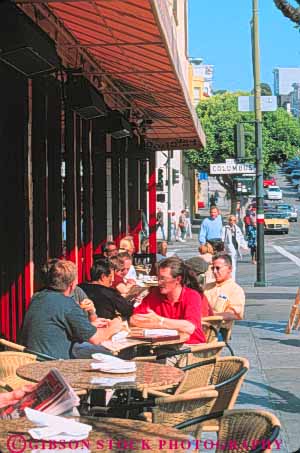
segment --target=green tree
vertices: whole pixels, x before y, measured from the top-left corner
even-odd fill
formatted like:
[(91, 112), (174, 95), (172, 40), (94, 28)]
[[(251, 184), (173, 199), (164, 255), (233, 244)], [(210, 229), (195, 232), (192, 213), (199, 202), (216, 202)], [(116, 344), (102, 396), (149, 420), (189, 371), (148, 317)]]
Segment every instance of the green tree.
[[(249, 121), (254, 120), (254, 113), (244, 112), (238, 112), (238, 96), (248, 94), (239, 92), (235, 93), (230, 93), (226, 93), (214, 96), (200, 102), (197, 108), (197, 112), (206, 136), (206, 146), (203, 150), (199, 151), (192, 150), (185, 153), (185, 158), (190, 166), (199, 170), (209, 170), (209, 164), (219, 162), (223, 162), (228, 158), (235, 158), (234, 135), (234, 127), (238, 121)], [(263, 112), (263, 142), (264, 164), (264, 173), (269, 174), (275, 171), (278, 164), (296, 155), (300, 146), (300, 127), (299, 120), (291, 116), (286, 110), (279, 108), (276, 112)], [(254, 124), (245, 123), (244, 126), (246, 134), (245, 146), (246, 156), (249, 162), (255, 162)], [(229, 192), (232, 204), (231, 208), (233, 213), (235, 211), (236, 197), (233, 178), (229, 175), (218, 176), (219, 183)]]
[[(269, 84), (265, 83), (261, 83), (261, 95), (264, 96), (272, 96), (272, 90)], [(251, 92), (253, 95), (254, 91), (254, 90), (252, 90)]]
[(222, 90), (217, 90), (213, 92), (214, 95), (221, 94), (223, 94), (227, 92), (227, 90), (220, 89)]

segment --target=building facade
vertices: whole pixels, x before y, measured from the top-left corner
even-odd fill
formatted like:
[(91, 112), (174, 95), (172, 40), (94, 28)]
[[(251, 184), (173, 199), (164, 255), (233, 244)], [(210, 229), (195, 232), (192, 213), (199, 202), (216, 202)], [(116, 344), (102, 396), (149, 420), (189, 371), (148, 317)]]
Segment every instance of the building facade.
[(131, 234), (138, 249), (143, 215), (148, 218), (150, 251), (156, 252), (156, 155), (157, 151), (195, 148), (200, 150), (205, 143), (205, 137), (189, 99), (182, 67), (175, 23), (165, 0), (90, 0), (73, 2), (36, 0), (21, 0), (17, 3), (8, 1), (0, 3), (0, 146), (1, 223), (0, 290), (0, 333), (8, 338), (16, 339), (32, 294), (41, 287), (40, 268), (49, 258), (64, 257), (77, 263), (79, 281), (88, 278), (93, 255), (101, 250), (101, 245), (109, 238), (119, 241), (125, 234)]
[(286, 68), (279, 68), (281, 67), (273, 69), (274, 85), (274, 95), (277, 96), (278, 102), (278, 106), (288, 108), (289, 110), (290, 106), (289, 105), (291, 101), (290, 95), (293, 90), (293, 83), (300, 83), (300, 68), (292, 68), (294, 67)]
[(189, 69), (189, 90), (192, 96), (194, 106), (197, 106), (201, 99), (212, 96), (213, 92), (212, 86), (213, 84), (214, 65), (204, 64), (203, 59), (199, 58), (190, 58), (189, 60), (190, 64)]

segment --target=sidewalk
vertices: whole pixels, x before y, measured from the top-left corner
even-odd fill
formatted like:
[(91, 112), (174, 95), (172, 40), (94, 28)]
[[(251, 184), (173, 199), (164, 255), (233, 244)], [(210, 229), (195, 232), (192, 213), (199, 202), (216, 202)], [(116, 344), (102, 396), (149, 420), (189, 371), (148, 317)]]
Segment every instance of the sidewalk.
[[(246, 295), (246, 301), (245, 320), (235, 323), (231, 345), (236, 355), (246, 357), (250, 363), (250, 369), (247, 375), (238, 400), (237, 407), (241, 408), (248, 407), (265, 409), (274, 412), (281, 422), (282, 428), (279, 438), (282, 442), (280, 450), (273, 449), (282, 453), (291, 453), (300, 447), (300, 352), (300, 331), (294, 331), (288, 336), (284, 332), (290, 309), (298, 287), (279, 287), (274, 286), (262, 288), (252, 287), (255, 280), (255, 267), (251, 264), (248, 256), (238, 266), (238, 283), (244, 288)], [(197, 255), (198, 242), (194, 234), (194, 239), (183, 243), (176, 243), (168, 247), (168, 251), (176, 253), (180, 257), (184, 259)]]

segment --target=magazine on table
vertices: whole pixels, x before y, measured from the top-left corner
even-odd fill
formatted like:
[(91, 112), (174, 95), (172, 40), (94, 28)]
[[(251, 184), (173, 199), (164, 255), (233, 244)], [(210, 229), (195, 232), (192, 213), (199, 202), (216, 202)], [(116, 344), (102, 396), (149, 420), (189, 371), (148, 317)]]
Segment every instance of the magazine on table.
[(80, 400), (71, 387), (65, 380), (59, 371), (54, 367), (34, 388), (31, 392), (25, 394), (23, 398), (13, 405), (10, 405), (0, 409), (0, 419), (12, 419), (21, 417), (25, 415), (24, 409), (27, 407), (54, 415), (59, 415), (71, 410), (80, 403)]

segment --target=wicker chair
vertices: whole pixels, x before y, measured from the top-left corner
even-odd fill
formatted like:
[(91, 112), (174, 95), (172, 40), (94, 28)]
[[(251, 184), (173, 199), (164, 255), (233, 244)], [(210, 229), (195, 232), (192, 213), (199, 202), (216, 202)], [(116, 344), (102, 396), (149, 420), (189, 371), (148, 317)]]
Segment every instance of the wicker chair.
[(2, 338), (0, 338), (0, 344), (5, 350), (16, 351), (22, 352), (34, 355), (36, 358), (36, 360), (44, 361), (45, 360), (57, 360), (56, 358), (39, 352), (33, 351), (22, 345), (15, 343), (12, 342)]
[[(238, 357), (222, 357), (207, 360), (201, 363), (194, 363), (183, 368), (185, 375), (183, 379), (177, 388), (174, 395), (190, 393), (194, 392), (195, 388), (200, 392), (211, 390), (218, 390), (218, 397), (215, 401), (212, 407), (212, 412), (218, 412), (233, 408), (238, 396), (242, 384), (249, 367), (249, 363), (247, 359)], [(218, 422), (214, 420), (205, 425), (205, 431), (213, 432), (218, 430)], [(151, 395), (168, 397), (168, 394), (160, 391), (149, 389), (148, 394)]]
[[(189, 431), (191, 427), (195, 425), (197, 430), (201, 432), (201, 423), (206, 420), (213, 418), (218, 418), (219, 422), (218, 441), (215, 453), (230, 453), (234, 452), (243, 453), (271, 453), (271, 445), (278, 436), (280, 431), (280, 423), (276, 416), (266, 411), (246, 409), (244, 410), (232, 410), (201, 416), (191, 420), (175, 425), (175, 428), (194, 433), (194, 429)], [(235, 442), (236, 446), (232, 444)], [(252, 448), (250, 451), (248, 447)]]
[(201, 322), (202, 320), (202, 326), (206, 339), (207, 343), (218, 341), (218, 334), (220, 330), (223, 321), (223, 317), (221, 316), (208, 316), (206, 317), (202, 317)]
[[(218, 392), (214, 390), (210, 390), (201, 392), (196, 389), (194, 391), (189, 393), (165, 397), (156, 398), (154, 402), (155, 406), (152, 408), (152, 412), (143, 414), (144, 418), (148, 421), (165, 425), (170, 427), (177, 423), (183, 422), (191, 417), (198, 417), (210, 413), (212, 407), (218, 395)], [(200, 426), (195, 425), (192, 432), (195, 437), (198, 437)]]
[[(175, 351), (174, 349), (169, 352), (165, 352), (161, 353), (157, 352), (157, 355), (153, 355), (137, 357), (131, 360), (138, 361), (152, 361), (150, 362), (160, 361), (164, 360), (170, 357), (183, 355), (182, 363), (183, 361), (185, 366), (196, 362), (198, 363), (208, 358), (212, 358), (217, 357), (221, 354), (223, 348), (226, 346), (224, 342), (214, 342), (207, 344), (191, 345), (187, 345), (186, 348)], [(179, 366), (181, 365), (179, 362)]]
[(214, 341), (218, 341), (220, 335), (222, 336), (222, 340), (224, 341), (232, 356), (234, 356), (234, 352), (232, 348), (228, 343), (230, 339), (234, 323), (234, 320), (226, 322), (227, 328), (224, 327), (224, 321), (222, 316), (209, 316), (207, 317), (203, 317), (201, 321), (202, 321), (202, 327), (204, 331), (206, 338), (207, 343)]
[(6, 351), (2, 351), (0, 354), (0, 373), (1, 387), (6, 386), (7, 391), (13, 390), (21, 387), (26, 384), (30, 382), (18, 377), (16, 373), (17, 368), (28, 363), (36, 362), (36, 356), (29, 354), (21, 352)]

